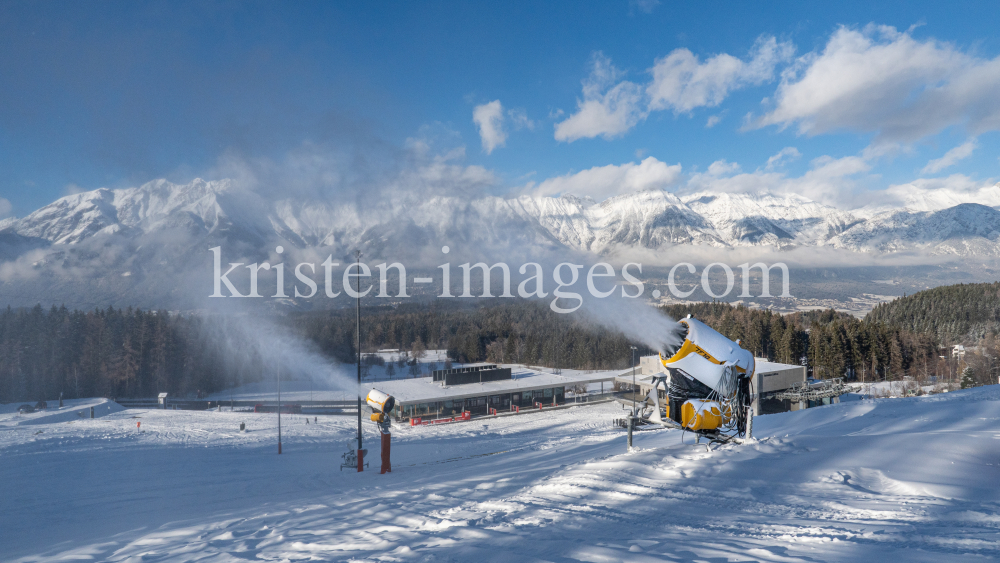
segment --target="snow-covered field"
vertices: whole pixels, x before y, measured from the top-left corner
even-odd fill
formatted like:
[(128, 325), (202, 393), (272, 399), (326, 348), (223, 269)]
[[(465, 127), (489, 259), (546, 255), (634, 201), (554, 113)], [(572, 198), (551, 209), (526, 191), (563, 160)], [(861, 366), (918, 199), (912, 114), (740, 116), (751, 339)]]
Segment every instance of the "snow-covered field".
[[(625, 453), (625, 434), (610, 423), (623, 412), (614, 404), (583, 406), (559, 411), (429, 427), (396, 427), (393, 440), (393, 473), (379, 476), (377, 455), (365, 473), (337, 469), (357, 419), (331, 416), (307, 425), (303, 416), (283, 416), (284, 454), (277, 456), (275, 415), (217, 412), (110, 410), (95, 420), (0, 412), (0, 559), (30, 561), (594, 561), (985, 561), (1000, 558), (1000, 387), (994, 386), (925, 397), (851, 402), (754, 419), (758, 442), (708, 451), (677, 431), (645, 430), (636, 434), (637, 452)], [(367, 424), (367, 446), (375, 451), (375, 428)], [(250, 432), (237, 431), (242, 420)]]

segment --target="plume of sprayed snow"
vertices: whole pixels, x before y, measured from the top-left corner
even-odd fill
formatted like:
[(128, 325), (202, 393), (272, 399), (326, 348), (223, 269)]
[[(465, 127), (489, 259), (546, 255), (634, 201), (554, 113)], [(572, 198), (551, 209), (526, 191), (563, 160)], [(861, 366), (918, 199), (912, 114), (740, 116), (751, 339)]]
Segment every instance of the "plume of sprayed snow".
[[(620, 287), (613, 296), (601, 300), (586, 294), (584, 304), (577, 312), (583, 320), (595, 323), (621, 332), (633, 342), (641, 343), (665, 355), (678, 347), (683, 342), (680, 335), (683, 328), (678, 322), (651, 306), (642, 298), (626, 298), (620, 297)], [(635, 287), (626, 289), (634, 294)]]
[[(248, 366), (262, 373), (265, 382), (279, 376), (286, 380), (313, 381), (319, 388), (355, 393), (358, 389), (353, 370), (325, 357), (312, 342), (266, 315), (224, 314), (210, 316), (206, 321), (204, 337), (221, 352), (226, 365), (241, 374)], [(236, 381), (237, 386), (248, 382)]]
[[(572, 251), (534, 254), (530, 257), (541, 265), (546, 277), (544, 288), (548, 295), (541, 299), (552, 308), (557, 281), (555, 273), (560, 264), (568, 263), (582, 265), (575, 283), (564, 287), (559, 291), (578, 294), (579, 301), (575, 298), (560, 299), (556, 306), (563, 308), (572, 308), (579, 303), (579, 308), (568, 314), (584, 323), (594, 323), (622, 333), (634, 343), (641, 343), (656, 351), (666, 353), (682, 344), (680, 334), (683, 327), (673, 319), (648, 304), (645, 297), (649, 292), (647, 287), (640, 297), (628, 297), (636, 294), (638, 288), (623, 281), (621, 277), (623, 263), (615, 261), (610, 264), (619, 276), (603, 278), (594, 277), (594, 289), (599, 293), (613, 290), (607, 297), (597, 297), (588, 286), (587, 275), (595, 259), (585, 253)], [(571, 277), (564, 265), (561, 275), (563, 281), (569, 282)], [(630, 273), (642, 279), (642, 275), (632, 266)], [(598, 275), (604, 271), (597, 270)]]

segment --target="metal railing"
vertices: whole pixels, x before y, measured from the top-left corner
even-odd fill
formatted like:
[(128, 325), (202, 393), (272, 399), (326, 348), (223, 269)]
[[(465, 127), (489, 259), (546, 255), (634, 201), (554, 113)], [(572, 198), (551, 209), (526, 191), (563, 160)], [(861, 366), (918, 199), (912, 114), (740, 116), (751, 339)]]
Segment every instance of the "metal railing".
[[(181, 399), (167, 398), (165, 406), (160, 404), (158, 398), (118, 398), (113, 400), (124, 408), (131, 409), (160, 409), (165, 408), (169, 410), (205, 410), (216, 409), (221, 406), (223, 410), (234, 409), (251, 409), (257, 405), (276, 406), (278, 402), (273, 399), (251, 400), (218, 400), (196, 399)], [(304, 414), (357, 414), (357, 402), (352, 400), (316, 401), (304, 401), (291, 400), (282, 402), (283, 406), (293, 404), (301, 406)]]
[(819, 400), (826, 398), (838, 397), (850, 392), (850, 388), (844, 383), (842, 378), (834, 378), (813, 383), (805, 382), (798, 383), (792, 387), (773, 395), (775, 399), (796, 401)]

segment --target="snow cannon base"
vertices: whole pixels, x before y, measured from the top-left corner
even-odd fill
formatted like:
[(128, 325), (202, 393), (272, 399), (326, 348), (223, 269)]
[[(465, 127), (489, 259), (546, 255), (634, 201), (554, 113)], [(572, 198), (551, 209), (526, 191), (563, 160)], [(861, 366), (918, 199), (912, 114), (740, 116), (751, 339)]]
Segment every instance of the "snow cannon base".
[(692, 399), (684, 402), (682, 406), (682, 426), (690, 430), (708, 430), (713, 431), (718, 429), (723, 423), (722, 407), (718, 402), (701, 399)]

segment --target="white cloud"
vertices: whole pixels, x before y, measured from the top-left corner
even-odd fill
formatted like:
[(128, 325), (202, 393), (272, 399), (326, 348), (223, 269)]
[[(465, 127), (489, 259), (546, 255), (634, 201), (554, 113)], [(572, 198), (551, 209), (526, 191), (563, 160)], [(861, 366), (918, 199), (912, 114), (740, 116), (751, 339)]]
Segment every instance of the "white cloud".
[(931, 174), (936, 173), (955, 164), (959, 161), (969, 157), (973, 152), (977, 146), (977, 140), (974, 138), (968, 140), (963, 144), (953, 148), (947, 152), (941, 158), (930, 160), (920, 173), (924, 174)]
[(507, 114), (514, 126), (515, 131), (523, 129), (534, 130), (536, 123), (528, 117), (526, 111), (521, 108), (517, 108), (508, 110)]
[(651, 14), (656, 7), (660, 5), (660, 0), (629, 0), (629, 4), (630, 10), (636, 10), (646, 14)]
[(633, 82), (623, 81), (615, 84), (622, 74), (603, 53), (595, 52), (592, 59), (592, 71), (588, 78), (583, 81), (583, 99), (577, 102), (577, 112), (555, 126), (555, 140), (571, 142), (583, 138), (591, 138), (599, 136), (609, 139), (622, 135), (637, 124), (646, 114), (642, 107), (643, 96), (641, 87)]
[(617, 195), (652, 189), (664, 189), (675, 184), (681, 179), (681, 164), (669, 165), (653, 157), (648, 157), (639, 163), (629, 163), (596, 167), (573, 174), (569, 174), (547, 179), (537, 184), (530, 184), (525, 187), (525, 191), (537, 196), (552, 196), (570, 194), (586, 197), (591, 197), (598, 201)]
[(69, 195), (73, 195), (87, 191), (86, 189), (74, 183), (69, 183), (64, 187), (63, 192), (63, 196)]
[(782, 166), (788, 162), (795, 160), (801, 157), (801, 153), (794, 147), (786, 147), (774, 155), (769, 158), (764, 169), (768, 170), (772, 170), (775, 168)]
[[(650, 72), (652, 79), (646, 86), (622, 79), (622, 73), (612, 65), (610, 59), (598, 51), (593, 56), (591, 73), (583, 83), (583, 98), (577, 102), (577, 111), (565, 120), (555, 125), (555, 140), (571, 142), (583, 138), (601, 137), (609, 139), (621, 136), (647, 117), (651, 111), (673, 110), (675, 114), (688, 113), (697, 108), (718, 106), (732, 90), (765, 82), (774, 78), (776, 66), (790, 59), (795, 49), (790, 43), (779, 43), (774, 37), (761, 37), (756, 42), (747, 61), (724, 53), (701, 62), (697, 55), (686, 49), (678, 49), (656, 61)], [(706, 127), (712, 127), (721, 120), (721, 114), (709, 118)]]
[(974, 135), (990, 130), (1000, 129), (1000, 96), (995, 95), (1000, 87), (1000, 58), (988, 59), (979, 58), (962, 51), (953, 45), (931, 39), (919, 40), (892, 27), (870, 25), (861, 30), (842, 27), (833, 33), (822, 51), (806, 54), (782, 74), (782, 81), (776, 93), (774, 109), (752, 124), (757, 127), (776, 125), (783, 127), (796, 125), (801, 134), (815, 135), (840, 130), (877, 133), (876, 143), (912, 142), (937, 133), (950, 126), (963, 125)]
[(901, 154), (911, 154), (914, 152), (912, 146), (903, 144), (896, 142), (886, 142), (882, 141), (868, 145), (862, 152), (862, 156), (868, 160), (876, 160), (886, 156), (895, 156)]
[(824, 156), (810, 161), (810, 168), (803, 176), (791, 177), (784, 173), (767, 168), (748, 173), (739, 173), (739, 167), (723, 161), (714, 162), (706, 172), (693, 174), (681, 191), (688, 193), (706, 192), (799, 194), (818, 202), (840, 206), (851, 204), (859, 200), (859, 194), (866, 192), (856, 179), (861, 174), (869, 171), (872, 165), (864, 158), (853, 156), (838, 158)]
[(782, 191), (800, 194), (816, 201), (839, 207), (854, 207), (868, 202), (869, 186), (858, 180), (865, 178), (864, 174), (871, 170), (871, 164), (863, 158), (856, 156), (836, 158), (826, 156), (811, 160), (809, 170), (800, 177), (787, 179), (782, 185)]
[(707, 174), (711, 176), (716, 176), (731, 175), (740, 172), (741, 169), (738, 163), (730, 163), (723, 159), (714, 162), (707, 168)]
[(706, 128), (711, 128), (718, 124), (722, 119), (722, 114), (716, 114), (718, 115), (713, 115), (708, 118), (706, 122)]
[(503, 119), (504, 115), (502, 105), (498, 99), (488, 103), (476, 106), (473, 111), (473, 120), (478, 128), (482, 143), (483, 151), (490, 155), (494, 149), (505, 145), (506, 138), (506, 134), (503, 128)]
[(4, 198), (0, 197), (0, 219), (5, 218), (11, 215), (13, 207), (10, 201)]
[(418, 135), (406, 139), (402, 150), (382, 151), (382, 146), (366, 147), (363, 155), (345, 150), (342, 146), (304, 143), (277, 159), (262, 157), (248, 158), (234, 152), (224, 153), (212, 169), (205, 171), (206, 178), (232, 179), (234, 189), (247, 191), (268, 201), (320, 201), (339, 205), (348, 201), (360, 210), (380, 212), (386, 204), (407, 206), (436, 197), (477, 197), (496, 187), (499, 180), (493, 171), (477, 165), (465, 165), (466, 150), (458, 133), (438, 123), (421, 126)]
[(851, 176), (863, 172), (868, 172), (871, 168), (871, 164), (864, 158), (856, 156), (852, 156), (837, 158), (826, 156), (815, 158), (810, 162), (812, 169), (806, 173), (806, 177), (812, 174), (817, 177), (842, 177)]
[(649, 110), (672, 110), (676, 113), (688, 113), (697, 107), (717, 107), (731, 91), (748, 85), (757, 84), (773, 79), (776, 65), (789, 60), (794, 52), (794, 47), (789, 43), (778, 43), (774, 37), (761, 37), (755, 44), (749, 60), (745, 61), (725, 53), (717, 55), (701, 62), (697, 56), (687, 49), (676, 49), (667, 56), (657, 60), (651, 70), (653, 79), (646, 89), (649, 99)]
[(942, 178), (918, 179), (905, 184), (889, 186), (879, 199), (888, 205), (904, 206), (917, 211), (930, 211), (949, 208), (964, 203), (975, 203), (995, 207), (1000, 206), (1000, 184), (993, 184), (993, 180), (975, 180), (962, 174), (953, 174)]
[[(779, 169), (781, 163), (802, 156), (795, 147), (787, 147), (769, 159), (770, 169), (765, 165), (752, 172), (743, 172), (739, 164), (723, 160), (714, 161), (704, 172), (682, 175), (682, 164), (669, 165), (653, 157), (648, 157), (640, 162), (594, 167), (580, 172), (549, 178), (537, 183), (531, 182), (519, 189), (521, 193), (537, 196), (555, 196), (571, 194), (603, 201), (611, 197), (643, 190), (666, 189), (679, 193), (752, 193), (799, 194), (820, 203), (850, 210), (877, 201), (895, 200), (880, 190), (869, 190), (871, 163), (861, 156), (850, 156), (838, 158), (823, 156), (810, 161), (808, 170), (800, 176), (791, 176)], [(994, 189), (1000, 198), (1000, 187)], [(977, 190), (982, 184), (975, 184)]]
[[(682, 164), (669, 165), (653, 157), (648, 157), (638, 163), (602, 166), (526, 184), (518, 191), (535, 196), (555, 196), (571, 194), (603, 201), (611, 197), (643, 190), (666, 189), (679, 193), (756, 193), (799, 194), (820, 203), (844, 209), (856, 208), (884, 198), (884, 190), (870, 190), (872, 162), (861, 156), (849, 156), (838, 158), (823, 156), (810, 161), (808, 170), (800, 176), (790, 176), (780, 168), (785, 163), (802, 157), (795, 147), (786, 147), (768, 159), (767, 163), (752, 172), (743, 172), (739, 164), (722, 159), (711, 163), (704, 172), (682, 175)], [(1000, 187), (994, 189), (1000, 198)]]

